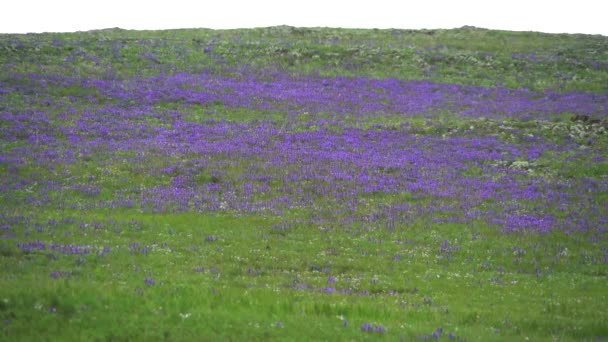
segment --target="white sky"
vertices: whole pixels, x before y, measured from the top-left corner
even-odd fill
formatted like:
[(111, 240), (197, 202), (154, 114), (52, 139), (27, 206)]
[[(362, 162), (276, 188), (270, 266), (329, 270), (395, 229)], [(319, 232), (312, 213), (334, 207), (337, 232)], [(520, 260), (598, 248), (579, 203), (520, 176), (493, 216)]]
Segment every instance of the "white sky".
[(553, 33), (583, 33), (608, 35), (608, 0), (416, 0), (391, 1), (387, 0), (302, 0), (296, 1), (282, 0), (225, 0), (205, 1), (174, 0), (170, 1), (147, 0), (6, 0), (0, 7), (0, 33), (55, 32), (68, 32), (115, 27), (130, 29), (211, 28), (244, 28), (283, 25), (302, 27), (394, 28), (418, 29), (451, 28), (468, 25), (486, 28), (521, 31), (539, 31)]

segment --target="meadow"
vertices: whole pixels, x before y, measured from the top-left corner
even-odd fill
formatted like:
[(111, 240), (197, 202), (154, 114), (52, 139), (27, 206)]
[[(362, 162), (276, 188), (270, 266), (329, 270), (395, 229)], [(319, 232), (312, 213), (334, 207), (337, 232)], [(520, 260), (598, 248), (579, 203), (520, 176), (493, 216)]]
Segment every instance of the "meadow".
[(180, 341), (443, 340), (466, 341), (607, 341), (608, 333), (608, 37), (600, 36), (498, 31), (469, 27), (450, 30), (363, 30), (279, 27), (257, 29), (138, 31), (111, 29), (88, 32), (0, 35), (0, 339), (10, 341)]

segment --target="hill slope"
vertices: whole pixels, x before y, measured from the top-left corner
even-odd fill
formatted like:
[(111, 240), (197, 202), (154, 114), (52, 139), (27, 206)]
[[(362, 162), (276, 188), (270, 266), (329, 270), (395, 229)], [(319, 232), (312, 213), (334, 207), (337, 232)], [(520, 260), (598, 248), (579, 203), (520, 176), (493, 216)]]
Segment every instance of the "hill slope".
[(51, 338), (59, 340), (284, 340), (445, 339), (463, 341), (514, 340), (603, 340), (607, 338), (608, 212), (608, 37), (505, 32), (471, 28), (426, 31), (272, 27), (247, 30), (214, 30), (128, 31), (117, 29), (62, 34), (0, 35), (0, 336), (13, 341)]

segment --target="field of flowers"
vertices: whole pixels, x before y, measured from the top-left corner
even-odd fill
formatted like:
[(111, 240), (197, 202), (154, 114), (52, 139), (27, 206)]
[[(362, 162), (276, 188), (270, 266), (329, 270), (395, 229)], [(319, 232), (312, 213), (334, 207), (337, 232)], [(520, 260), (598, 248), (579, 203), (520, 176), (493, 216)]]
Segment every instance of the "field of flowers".
[(454, 30), (352, 30), (275, 27), (245, 30), (124, 31), (119, 29), (59, 34), (0, 35), (0, 337), (9, 340), (369, 340), (608, 340), (608, 37), (502, 32), (466, 27)]

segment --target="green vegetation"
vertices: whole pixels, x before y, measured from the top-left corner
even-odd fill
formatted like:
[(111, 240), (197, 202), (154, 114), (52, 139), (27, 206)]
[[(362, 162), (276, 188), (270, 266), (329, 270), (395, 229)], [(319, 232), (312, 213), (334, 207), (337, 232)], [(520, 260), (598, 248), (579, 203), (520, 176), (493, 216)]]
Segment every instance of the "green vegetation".
[(524, 87), (533, 90), (552, 88), (562, 91), (576, 90), (606, 92), (606, 80), (608, 76), (608, 44), (605, 37), (600, 36), (498, 31), (470, 27), (448, 30), (373, 30), (317, 28), (298, 28), (283, 26), (243, 30), (186, 29), (161, 31), (136, 31), (113, 29), (76, 33), (52, 33), (36, 35), (0, 35), (1, 49), (0, 64), (11, 67), (13, 72), (34, 72), (38, 71), (81, 75), (104, 75), (108, 77), (127, 77), (131, 75), (155, 75), (159, 73), (192, 72), (209, 69), (221, 71), (229, 67), (247, 68), (257, 70), (278, 68), (296, 74), (317, 74), (325, 76), (362, 76), (376, 78), (428, 79), (441, 82), (491, 86), (502, 85), (514, 88)]

